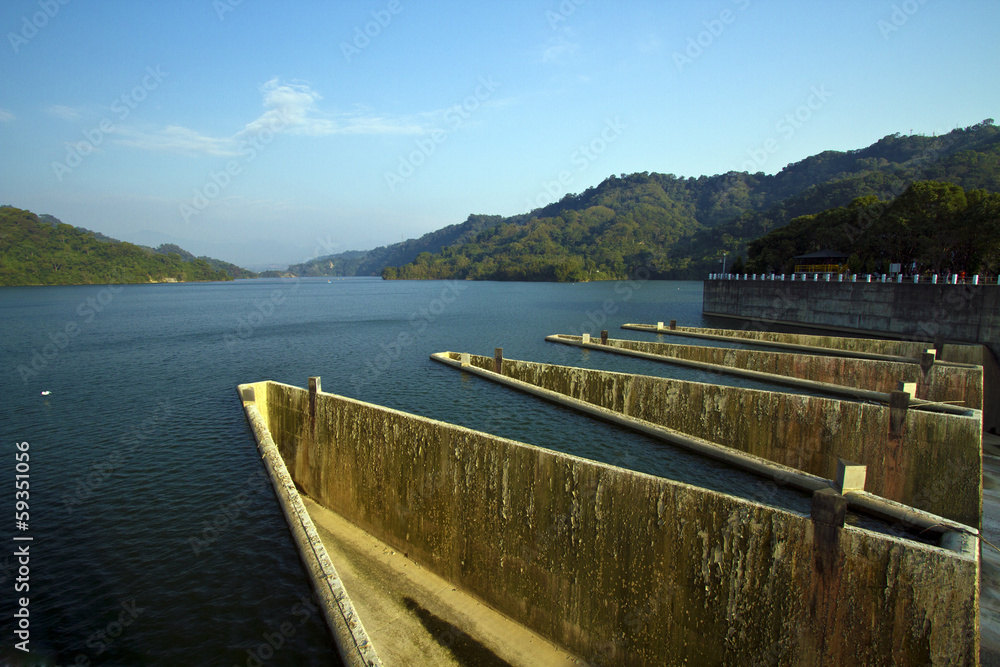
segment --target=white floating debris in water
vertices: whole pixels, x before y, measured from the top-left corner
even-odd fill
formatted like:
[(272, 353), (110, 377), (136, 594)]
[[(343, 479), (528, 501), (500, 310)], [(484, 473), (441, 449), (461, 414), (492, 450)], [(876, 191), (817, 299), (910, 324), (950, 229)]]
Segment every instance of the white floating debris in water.
[(40, 391), (42, 396), (47, 396), (51, 394), (51, 391), (47, 390)]

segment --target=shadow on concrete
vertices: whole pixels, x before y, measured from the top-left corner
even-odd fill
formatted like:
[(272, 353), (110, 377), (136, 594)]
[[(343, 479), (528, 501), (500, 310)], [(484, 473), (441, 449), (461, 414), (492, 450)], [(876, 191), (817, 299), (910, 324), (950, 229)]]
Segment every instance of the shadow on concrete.
[(412, 598), (404, 596), (403, 601), (407, 609), (413, 612), (427, 631), (431, 634), (440, 645), (448, 650), (459, 664), (478, 667), (512, 667), (512, 665), (499, 657), (484, 645), (464, 632), (456, 626), (435, 615), (422, 606)]

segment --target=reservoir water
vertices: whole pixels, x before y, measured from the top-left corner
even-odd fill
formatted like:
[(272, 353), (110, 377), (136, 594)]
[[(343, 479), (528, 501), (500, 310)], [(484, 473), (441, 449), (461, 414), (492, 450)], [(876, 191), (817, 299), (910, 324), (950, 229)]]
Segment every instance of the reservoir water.
[[(2, 381), (3, 516), (0, 559), (0, 664), (83, 665), (93, 664), (282, 665), (330, 664), (333, 648), (322, 621), (309, 600), (310, 589), (261, 464), (235, 392), (238, 383), (270, 379), (305, 387), (308, 376), (320, 375), (325, 390), (582, 456), (808, 512), (808, 501), (801, 496), (674, 450), (656, 442), (436, 364), (428, 356), (446, 350), (492, 355), (494, 347), (503, 347), (505, 357), (749, 386), (754, 384), (641, 360), (546, 343), (546, 334), (608, 331), (612, 337), (652, 340), (651, 334), (618, 330), (621, 323), (677, 320), (678, 325), (701, 326), (701, 282), (497, 283), (324, 278), (201, 284), (0, 288), (0, 370)], [(17, 529), (14, 515), (15, 444), (30, 443), (30, 517), (26, 531)], [(15, 649), (15, 597), (30, 597), (30, 659)], [(15, 549), (29, 544), (28, 592), (15, 592), (20, 577)]]

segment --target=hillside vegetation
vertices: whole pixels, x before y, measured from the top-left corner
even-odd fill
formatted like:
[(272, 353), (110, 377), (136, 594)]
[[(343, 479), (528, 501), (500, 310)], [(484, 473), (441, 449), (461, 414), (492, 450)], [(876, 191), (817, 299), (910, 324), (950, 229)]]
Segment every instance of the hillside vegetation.
[(473, 214), (465, 221), (399, 244), (327, 256), (289, 267), (288, 273), (302, 276), (381, 275), (386, 278), (455, 278), (509, 280), (590, 280), (628, 277), (639, 271), (660, 278), (683, 279), (699, 278), (717, 269), (724, 250), (731, 258), (746, 256), (749, 243), (803, 215), (814, 215), (869, 195), (884, 203), (902, 194), (913, 181), (928, 180), (951, 183), (970, 189), (1000, 190), (1000, 130), (989, 120), (936, 137), (890, 135), (865, 148), (849, 151), (827, 151), (789, 165), (776, 174), (736, 172), (693, 178), (647, 172), (610, 177), (595, 187), (526, 214), (507, 217)]
[(873, 196), (859, 197), (846, 206), (795, 218), (786, 226), (770, 233), (750, 244), (747, 272), (792, 272), (796, 255), (827, 249), (835, 249), (851, 255), (847, 265), (853, 273), (888, 272), (890, 263), (900, 263), (906, 272), (955, 273), (961, 272), (997, 274), (1000, 269), (1000, 194), (982, 189), (967, 190), (950, 182), (920, 181), (910, 185), (906, 191), (889, 203), (882, 202)]
[[(570, 281), (626, 278), (637, 273), (670, 279), (701, 278), (718, 268), (723, 250), (732, 258), (746, 255), (750, 243), (796, 219), (847, 206), (860, 197), (867, 197), (868, 207), (892, 201), (916, 181), (929, 180), (989, 192), (1000, 191), (1000, 130), (990, 120), (938, 137), (889, 135), (868, 148), (845, 152), (827, 151), (790, 165), (777, 174), (735, 172), (709, 177), (679, 178), (671, 174), (643, 173), (610, 177), (599, 185), (523, 216), (501, 219), (490, 227), (436, 250), (429, 247), (403, 264), (386, 266), (381, 273), (386, 279), (460, 278), (464, 279)], [(881, 260), (871, 248), (864, 257)], [(410, 243), (411, 253), (420, 244), (419, 240)]]
[(98, 233), (68, 225), (51, 216), (39, 216), (29, 211), (3, 205), (0, 209), (0, 285), (49, 285), (213, 281), (232, 280), (234, 276), (227, 273), (227, 267), (244, 277), (254, 277), (252, 273), (221, 261), (195, 257), (175, 246), (162, 246), (156, 250), (115, 240)]

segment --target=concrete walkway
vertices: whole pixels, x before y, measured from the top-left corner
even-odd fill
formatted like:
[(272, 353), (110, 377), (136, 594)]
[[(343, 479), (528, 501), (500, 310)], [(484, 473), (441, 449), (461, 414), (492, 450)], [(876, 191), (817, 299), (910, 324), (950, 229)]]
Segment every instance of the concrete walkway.
[[(981, 647), (981, 665), (992, 666), (1000, 667), (1000, 552), (984, 543), (981, 549), (980, 601)], [(986, 540), (1000, 548), (1000, 436), (986, 433), (983, 437), (983, 505), (982, 536)]]
[(302, 496), (306, 508), (377, 652), (385, 665), (451, 665), (502, 666), (511, 665), (567, 667), (586, 664), (415, 563), (335, 513)]

